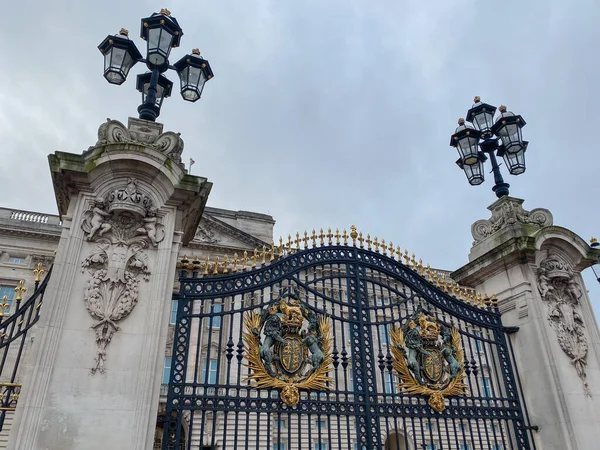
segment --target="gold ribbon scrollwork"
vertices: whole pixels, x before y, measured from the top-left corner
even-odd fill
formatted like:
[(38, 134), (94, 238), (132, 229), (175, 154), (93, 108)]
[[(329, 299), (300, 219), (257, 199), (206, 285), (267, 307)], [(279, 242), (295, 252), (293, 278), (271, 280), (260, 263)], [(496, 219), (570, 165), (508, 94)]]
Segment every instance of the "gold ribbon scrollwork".
[(445, 409), (445, 396), (464, 396), (467, 392), (464, 369), (464, 354), (459, 333), (457, 328), (438, 323), (436, 319), (421, 311), (417, 311), (400, 327), (393, 327), (390, 332), (392, 343), (393, 366), (399, 380), (398, 387), (406, 393), (411, 394), (429, 396), (428, 403), (437, 413)]
[(331, 319), (323, 314), (319, 314), (300, 301), (296, 292), (292, 290), (283, 294), (279, 301), (262, 310), (248, 312), (244, 318), (244, 342), (246, 363), (244, 365), (250, 369), (250, 375), (245, 379), (258, 389), (267, 388), (279, 389), (282, 402), (291, 407), (297, 405), (300, 399), (300, 390), (311, 391), (328, 391), (331, 380), (328, 374), (332, 369), (332, 332)]

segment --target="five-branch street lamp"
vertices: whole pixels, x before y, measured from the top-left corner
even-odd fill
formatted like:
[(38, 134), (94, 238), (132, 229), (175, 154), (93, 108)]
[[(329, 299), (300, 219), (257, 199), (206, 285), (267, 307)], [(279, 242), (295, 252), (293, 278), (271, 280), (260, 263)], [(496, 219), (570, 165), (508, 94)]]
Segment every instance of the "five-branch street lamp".
[(474, 100), (474, 105), (467, 113), (467, 123), (463, 118), (459, 119), (457, 128), (451, 138), (450, 145), (458, 150), (459, 158), (456, 163), (466, 174), (468, 181), (471, 185), (478, 185), (484, 182), (483, 163), (490, 157), (495, 184), (492, 189), (498, 198), (509, 195), (509, 184), (504, 182), (496, 157), (502, 157), (511, 175), (521, 175), (525, 170), (525, 152), (529, 143), (522, 140), (521, 128), (526, 124), (522, 117), (507, 110), (505, 106), (498, 107), (500, 114), (494, 122), (494, 117), (497, 107), (482, 102), (478, 96)]
[(214, 76), (209, 62), (201, 57), (198, 49), (193, 50), (174, 64), (169, 64), (169, 55), (172, 48), (179, 46), (183, 31), (176, 20), (166, 8), (161, 11), (141, 20), (141, 30), (140, 35), (147, 43), (146, 59), (144, 59), (134, 43), (129, 39), (127, 30), (121, 29), (118, 35), (108, 35), (98, 47), (104, 57), (104, 76), (109, 83), (120, 85), (125, 81), (130, 70), (137, 62), (144, 62), (151, 71), (137, 76), (137, 90), (142, 93), (142, 103), (138, 108), (140, 119), (155, 121), (159, 115), (162, 101), (171, 94), (173, 83), (162, 74), (169, 69), (173, 69), (178, 73), (181, 85), (180, 92), (185, 101), (195, 102), (200, 99), (205, 83)]

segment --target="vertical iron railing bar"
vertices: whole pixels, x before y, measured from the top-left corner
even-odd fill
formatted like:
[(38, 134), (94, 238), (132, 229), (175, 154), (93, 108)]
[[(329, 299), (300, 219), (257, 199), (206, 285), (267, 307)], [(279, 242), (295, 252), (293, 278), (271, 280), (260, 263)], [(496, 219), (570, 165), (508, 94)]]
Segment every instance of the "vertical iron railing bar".
[[(370, 318), (370, 311), (365, 310), (369, 302), (366, 280), (367, 267), (363, 264), (357, 263), (355, 266), (355, 272), (357, 303), (357, 309), (360, 327), (359, 340), (361, 359), (362, 364), (361, 383), (363, 387), (362, 392), (364, 396), (362, 402), (364, 406), (365, 413), (363, 417), (365, 421), (366, 435), (366, 439), (369, 444), (376, 448), (381, 448), (381, 434), (379, 420), (375, 426), (371, 411), (372, 405), (371, 397), (377, 395), (377, 390), (371, 391), (369, 385), (374, 381), (369, 374), (369, 366), (371, 374), (375, 372), (376, 363), (374, 354), (371, 354), (369, 344), (373, 342), (372, 331), (372, 324)], [(358, 249), (354, 247), (355, 258), (358, 262)]]
[[(448, 417), (443, 417), (444, 424), (444, 428), (446, 435), (448, 446), (448, 450), (451, 450), (452, 448), (450, 434), (450, 432), (448, 424)], [(440, 441), (444, 438), (440, 437)], [(439, 417), (438, 419), (438, 424), (439, 422)], [(438, 425), (438, 429), (439, 431), (439, 427)]]
[[(271, 430), (271, 423), (272, 421), (271, 412), (268, 412), (267, 415), (266, 433), (267, 441), (266, 445), (267, 443), (266, 449), (271, 448), (271, 439), (272, 435)], [(272, 398), (271, 393), (276, 391), (269, 390), (268, 402), (271, 402)]]
[[(179, 295), (174, 334), (174, 341), (175, 357), (172, 356), (172, 361), (169, 380), (169, 387), (167, 395), (166, 416), (163, 432), (163, 447), (166, 449), (173, 445), (178, 445), (181, 441), (182, 415), (182, 411), (181, 407), (175, 407), (174, 403), (175, 397), (175, 387), (179, 386), (180, 389), (179, 396), (183, 395), (185, 388), (185, 372), (187, 365), (188, 351), (189, 347), (190, 333), (183, 333), (183, 342), (180, 342), (180, 338), (182, 329), (182, 321), (184, 314), (185, 305), (188, 301), (184, 293)], [(178, 358), (179, 354), (183, 357), (182, 362), (183, 367), (182, 372), (182, 378), (180, 383), (174, 383), (175, 378)], [(183, 346), (183, 350), (179, 349)], [(193, 413), (189, 416), (193, 417)], [(175, 427), (171, 426), (175, 423)]]
[[(507, 393), (502, 391), (502, 385), (499, 378), (499, 372), (502, 368), (497, 365), (498, 358), (494, 358), (495, 364), (490, 364), (490, 360), (488, 357), (488, 349), (491, 345), (483, 341), (482, 346), (484, 351), (484, 355), (486, 364), (491, 372), (493, 372), (495, 380), (494, 384), (497, 388), (494, 392), (493, 396), (495, 399), (508, 398)], [(490, 330), (485, 330), (486, 335)]]
[[(249, 436), (250, 414), (251, 414), (249, 410), (246, 410), (245, 430), (245, 434), (246, 438), (244, 441), (245, 441), (245, 450), (248, 450), (249, 448), (250, 441)], [(237, 440), (236, 443), (237, 445)]]
[[(207, 333), (208, 341), (206, 347), (206, 353), (203, 358), (200, 358), (200, 353), (205, 334), (205, 328), (206, 326), (204, 317), (198, 318), (196, 345), (196, 352), (194, 362), (193, 387), (194, 391), (199, 390), (207, 398), (210, 394), (208, 383), (210, 368), (210, 358), (212, 330)], [(200, 420), (200, 437), (204, 443), (204, 435), (205, 427), (208, 411), (203, 409)], [(205, 300), (196, 300), (193, 303), (194, 310), (197, 306), (201, 312), (207, 307)], [(193, 430), (193, 423), (195, 419), (192, 415), (190, 429)], [(199, 381), (198, 376), (198, 370), (202, 370)], [(207, 319), (212, 322), (210, 315)], [(213, 298), (210, 302), (214, 302)]]
[(519, 404), (522, 404), (523, 413), (525, 424), (528, 428), (529, 434), (529, 439), (532, 450), (536, 450), (535, 438), (533, 434), (533, 431), (530, 427), (531, 424), (528, 410), (526, 400), (525, 402), (524, 394), (515, 356), (511, 337), (505, 333), (506, 338), (510, 351), (510, 355), (512, 360), (513, 368), (513, 372), (515, 376), (517, 384), (517, 388), (519, 395), (520, 400)]
[[(227, 324), (228, 333), (226, 362), (225, 385), (226, 398), (229, 398), (230, 394), (230, 390), (232, 385), (231, 380), (231, 362), (233, 358), (233, 335), (232, 337), (234, 311), (233, 298), (231, 298), (229, 307), (230, 317), (223, 317), (222, 325)], [(224, 418), (223, 429), (222, 433), (223, 439), (223, 447), (227, 449), (227, 437), (228, 439), (227, 429), (229, 418), (229, 414), (225, 411)], [(226, 310), (225, 305), (228, 301), (226, 296), (223, 301), (224, 305), (223, 310)]]
[[(217, 368), (215, 377), (216, 381), (215, 393), (217, 398), (221, 397), (220, 392), (221, 389), (227, 389), (228, 382), (222, 383), (221, 380), (223, 378), (222, 363), (222, 359), (224, 354), (223, 347), (223, 327), (225, 320), (225, 316), (223, 312), (226, 309), (225, 298), (220, 296), (221, 311), (218, 315), (213, 317), (213, 325), (214, 323), (214, 318), (219, 316), (220, 324), (218, 331), (219, 335), (217, 349)], [(211, 446), (215, 449), (217, 429), (216, 426), (218, 417), (216, 413), (213, 414), (212, 429), (212, 439)], [(214, 304), (213, 306), (213, 315), (214, 313)], [(226, 414), (224, 414), (226, 421)], [(212, 328), (211, 333), (212, 335)]]

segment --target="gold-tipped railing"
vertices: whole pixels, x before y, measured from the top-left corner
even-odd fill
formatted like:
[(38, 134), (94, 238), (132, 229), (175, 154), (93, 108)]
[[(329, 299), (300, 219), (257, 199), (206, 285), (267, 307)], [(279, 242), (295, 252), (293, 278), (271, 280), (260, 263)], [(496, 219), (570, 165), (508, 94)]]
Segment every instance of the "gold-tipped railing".
[(233, 257), (226, 255), (222, 257), (216, 257), (212, 261), (208, 255), (203, 262), (196, 256), (191, 262), (185, 254), (177, 268), (195, 271), (201, 275), (216, 275), (250, 271), (259, 267), (267, 265), (280, 258), (306, 249), (333, 246), (352, 246), (382, 254), (403, 264), (413, 270), (446, 293), (465, 303), (482, 308), (496, 307), (498, 303), (495, 295), (490, 296), (477, 292), (473, 289), (458, 285), (447, 274), (431, 268), (429, 264), (425, 266), (421, 259), (417, 260), (414, 254), (389, 241), (372, 237), (369, 233), (365, 236), (352, 224), (349, 234), (345, 228), (341, 231), (336, 228), (334, 233), (330, 227), (326, 232), (322, 229), (317, 233), (314, 228), (310, 234), (306, 231), (302, 234), (296, 233), (294, 240), (290, 234), (285, 242), (280, 236), (278, 245), (274, 244), (257, 248), (250, 252), (246, 251), (242, 254), (234, 253)]

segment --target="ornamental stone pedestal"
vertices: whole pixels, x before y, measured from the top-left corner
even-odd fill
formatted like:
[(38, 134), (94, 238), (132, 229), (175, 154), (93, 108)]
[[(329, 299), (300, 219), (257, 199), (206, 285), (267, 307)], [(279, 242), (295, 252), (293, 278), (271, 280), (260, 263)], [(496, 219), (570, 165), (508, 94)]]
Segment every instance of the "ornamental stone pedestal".
[(181, 161), (183, 142), (175, 132), (162, 132), (161, 124), (130, 118), (128, 127), (111, 119), (99, 127), (97, 144), (80, 155), (58, 152), (48, 157), (63, 230), (44, 302), (44, 310), (25, 372), (22, 391), (9, 441), (9, 449), (147, 449), (152, 447), (156, 420), (176, 261), (179, 248), (193, 238), (212, 185), (204, 178), (188, 175)]
[(567, 229), (553, 225), (552, 215), (545, 209), (524, 210), (520, 199), (504, 197), (490, 206), (492, 218), (473, 223), (472, 233), (475, 240), (469, 256), (470, 262), (450, 275), (454, 280), (479, 291), (497, 295), (504, 326), (515, 328), (511, 338), (526, 404), (532, 425), (540, 428), (535, 434), (539, 449), (586, 450), (598, 447), (600, 440), (600, 340), (598, 328), (581, 274), (582, 270), (597, 262), (600, 251), (592, 248), (581, 238)]

